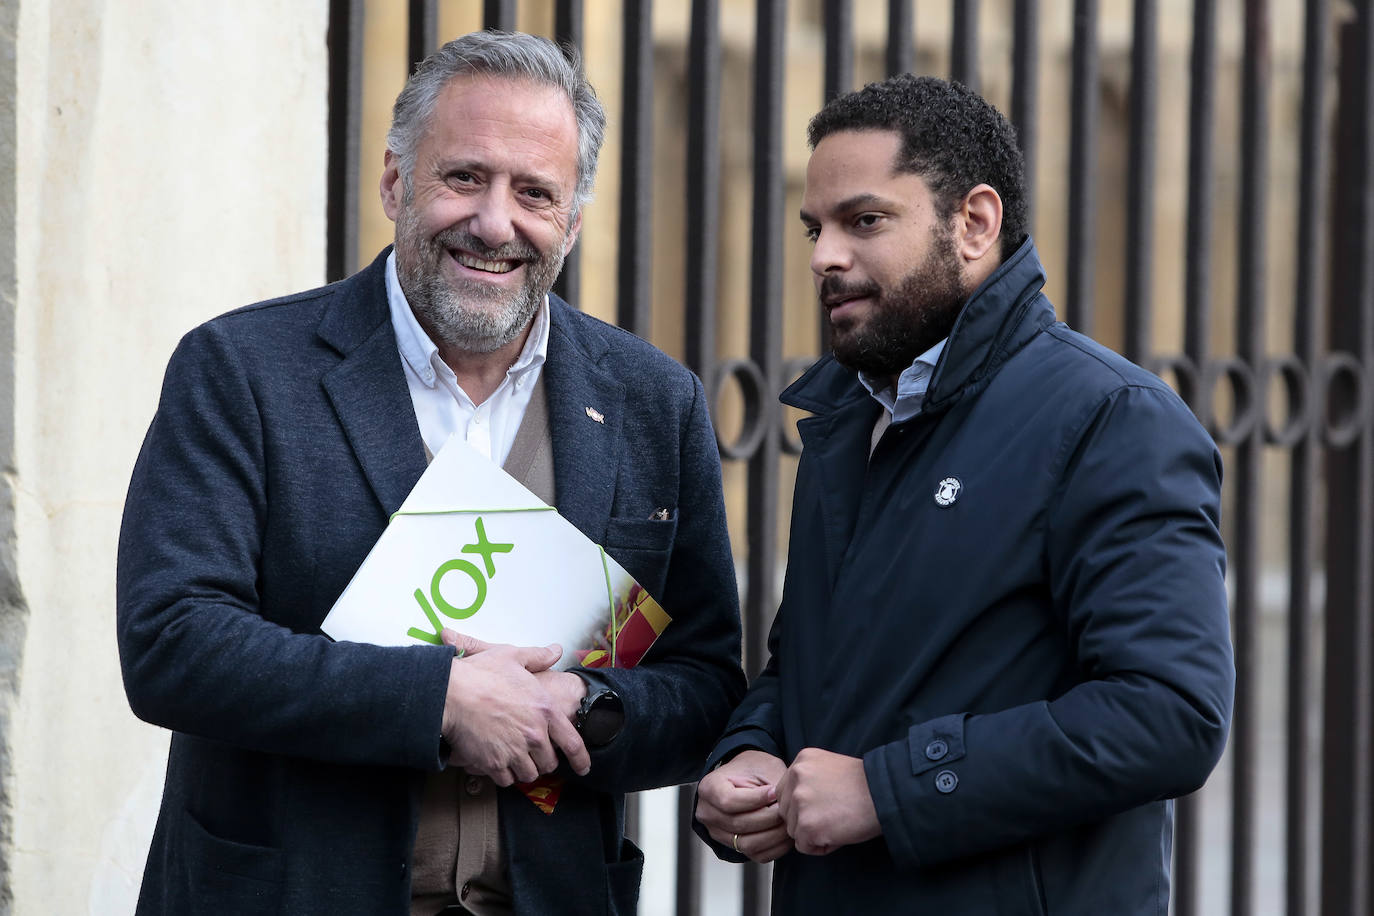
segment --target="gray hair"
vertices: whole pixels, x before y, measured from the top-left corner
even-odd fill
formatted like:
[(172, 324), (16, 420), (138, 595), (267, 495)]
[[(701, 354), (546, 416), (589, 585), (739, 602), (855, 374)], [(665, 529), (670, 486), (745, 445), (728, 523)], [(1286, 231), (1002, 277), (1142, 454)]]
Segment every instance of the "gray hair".
[(397, 158), (406, 196), (410, 196), (417, 147), (429, 126), (441, 91), (457, 76), (474, 74), (529, 81), (562, 89), (572, 104), (578, 131), (578, 175), (573, 207), (574, 213), (590, 200), (598, 159), (605, 132), (606, 114), (585, 74), (577, 49), (558, 45), (540, 36), (495, 30), (472, 33), (450, 41), (420, 62), (395, 101), (392, 124), (387, 135), (387, 146)]

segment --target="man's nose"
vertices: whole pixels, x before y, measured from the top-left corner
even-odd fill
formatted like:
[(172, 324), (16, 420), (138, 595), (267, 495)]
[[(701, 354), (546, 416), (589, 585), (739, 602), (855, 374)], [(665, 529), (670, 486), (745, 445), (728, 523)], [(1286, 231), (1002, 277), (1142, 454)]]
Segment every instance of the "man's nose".
[(513, 240), (515, 236), (513, 208), (516, 204), (511, 198), (509, 190), (498, 185), (492, 185), (482, 194), (477, 202), (477, 208), (469, 223), (469, 232), (490, 248), (496, 248)]
[(841, 244), (835, 233), (820, 231), (817, 235), (812, 248), (810, 260), (810, 267), (813, 273), (821, 277), (831, 272), (848, 270), (852, 266), (850, 254), (846, 246)]

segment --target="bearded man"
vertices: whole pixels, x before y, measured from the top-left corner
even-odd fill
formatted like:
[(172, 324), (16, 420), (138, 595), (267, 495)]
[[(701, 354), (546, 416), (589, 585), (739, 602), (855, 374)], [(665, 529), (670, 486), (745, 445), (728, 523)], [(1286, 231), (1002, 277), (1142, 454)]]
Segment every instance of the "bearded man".
[[(578, 234), (604, 132), (605, 115), (574, 56), (539, 37), (491, 32), (460, 37), (420, 64), (397, 99), (380, 188), (383, 208), (396, 224), (395, 246), (359, 273), (333, 285), (232, 311), (188, 333), (171, 359), (160, 403), (133, 475), (120, 536), (117, 631), (128, 699), (138, 716), (173, 730), (165, 791), (142, 888), (138, 913), (535, 914), (634, 914), (643, 857), (623, 833), (625, 792), (691, 780), (744, 688), (736, 587), (725, 523), (717, 449), (701, 384), (691, 373), (640, 339), (573, 310), (549, 290)], [(490, 646), (456, 633), (440, 646), (385, 647), (330, 641), (319, 625), (434, 454), (455, 436), (504, 467), (622, 564), (663, 605), (673, 622), (633, 670), (554, 671), (561, 647)], [(552, 814), (544, 814), (511, 784), (556, 772), (566, 780)]]
[(769, 642), (771, 658), (728, 724), (698, 787), (696, 830), (723, 859), (775, 863), (772, 901), (776, 913), (957, 914), (961, 916), (1158, 916), (1168, 911), (1173, 798), (1200, 787), (1223, 752), (1235, 689), (1219, 521), (1220, 455), (1187, 408), (1159, 379), (1056, 321), (1025, 218), (1021, 156), (1012, 127), (989, 104), (962, 86), (908, 74), (832, 100), (813, 118), (801, 219), (814, 245), (810, 266), (835, 350), (783, 392), (782, 402), (805, 410), (785, 585)]

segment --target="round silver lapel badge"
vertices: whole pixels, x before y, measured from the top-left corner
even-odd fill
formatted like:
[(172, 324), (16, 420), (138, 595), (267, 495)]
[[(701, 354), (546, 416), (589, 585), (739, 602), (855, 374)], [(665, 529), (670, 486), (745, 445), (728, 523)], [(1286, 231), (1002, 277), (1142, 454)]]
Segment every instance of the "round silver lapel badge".
[(939, 482), (934, 494), (934, 500), (937, 505), (943, 508), (948, 508), (954, 504), (963, 486), (960, 480), (955, 477), (947, 477)]

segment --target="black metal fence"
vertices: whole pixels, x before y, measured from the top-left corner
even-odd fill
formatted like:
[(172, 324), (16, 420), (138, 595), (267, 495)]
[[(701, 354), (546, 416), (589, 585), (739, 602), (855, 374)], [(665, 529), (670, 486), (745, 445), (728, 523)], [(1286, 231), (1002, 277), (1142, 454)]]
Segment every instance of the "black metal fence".
[[(977, 88), (989, 68), (985, 37), (993, 16), (1010, 43), (1008, 107), (1026, 153), (1033, 226), (1063, 219), (1063, 251), (1040, 244), (1048, 264), (1064, 263), (1058, 303), (1065, 321), (1088, 334), (1101, 332), (1130, 358), (1157, 370), (1180, 391), (1225, 451), (1237, 695), (1221, 841), (1206, 843), (1197, 798), (1178, 802), (1174, 910), (1182, 916), (1201, 912), (1201, 881), (1230, 862), (1223, 896), (1236, 916), (1273, 912), (1341, 916), (1374, 912), (1374, 287), (1374, 0), (1133, 2), (1124, 113), (1124, 188), (1099, 181), (1104, 97), (1102, 21), (1097, 0), (918, 3), (888, 0), (882, 66), (887, 73), (921, 70), (924, 59), (947, 61), (939, 72)], [(798, 449), (774, 396), (808, 359), (784, 356), (784, 286), (787, 177), (783, 112), (788, 54), (787, 43), (789, 14), (814, 18), (822, 32), (823, 97), (855, 85), (854, 3), (757, 0), (752, 6), (752, 198), (747, 305), (721, 301), (722, 25), (720, 0), (693, 0), (686, 43), (683, 192), (654, 181), (655, 37), (649, 0), (623, 2), (621, 145), (616, 318), (624, 327), (649, 335), (654, 228), (676, 213), (684, 258), (681, 357), (705, 379), (713, 396), (737, 403), (736, 432), (721, 438), (727, 469), (743, 464), (745, 519), (732, 519), (734, 539), (743, 542), (747, 670), (758, 671), (777, 591), (783, 466)], [(357, 264), (363, 1), (332, 0), (328, 272), (336, 279)], [(1160, 209), (1161, 30), (1182, 12), (1191, 12), (1186, 96), (1167, 99), (1168, 116), (1186, 136), (1185, 200)], [(1052, 13), (1072, 16), (1067, 117), (1043, 115), (1044, 25)], [(1302, 21), (1296, 100), (1276, 102), (1275, 13)], [(701, 848), (683, 829), (677, 872), (677, 913), (700, 913)], [(410, 0), (409, 57), (414, 61), (441, 41), (437, 0)], [(580, 0), (549, 0), (553, 37), (583, 47), (585, 10)], [(726, 308), (749, 311), (747, 355), (722, 359), (718, 319)], [(1050, 135), (1067, 148), (1063, 197), (1051, 200), (1036, 184)], [(1184, 264), (1181, 290), (1161, 289), (1162, 237), (1177, 241)], [(750, 867), (743, 882), (743, 913), (767, 911), (766, 873)], [(1261, 670), (1263, 620), (1281, 621), (1280, 670)], [(1233, 77), (1220, 72), (1225, 18), (1239, 23), (1239, 64)], [(1280, 176), (1272, 161), (1274, 137), (1292, 128), (1297, 168)], [(503, 29), (517, 26), (517, 4), (486, 0), (482, 22)], [(1118, 212), (1124, 228), (1120, 250), (1108, 251), (1099, 226), (1106, 211)], [(583, 276), (575, 253), (559, 281), (559, 292), (576, 302)], [(1273, 210), (1272, 187), (1291, 180), (1297, 203), (1290, 218)], [(1257, 893), (1257, 871), (1282, 871), (1283, 900)], [(1218, 207), (1218, 162), (1235, 175), (1234, 206)], [(1259, 773), (1264, 766), (1281, 771), (1282, 797), (1261, 793)], [(1281, 701), (1269, 727), (1258, 698), (1276, 683)], [(1279, 728), (1282, 761), (1261, 748), (1264, 727)], [(1219, 123), (1238, 121), (1235, 146), (1218, 140)], [(1260, 862), (1257, 850), (1276, 829), (1278, 854)], [(931, 15), (942, 24), (935, 56), (924, 23)], [(1273, 264), (1286, 264), (1291, 287), (1275, 288)], [(690, 814), (690, 791), (681, 791), (678, 817)], [(1279, 583), (1287, 598), (1267, 597), (1267, 583)], [(1155, 303), (1182, 299), (1182, 308), (1161, 312)]]

